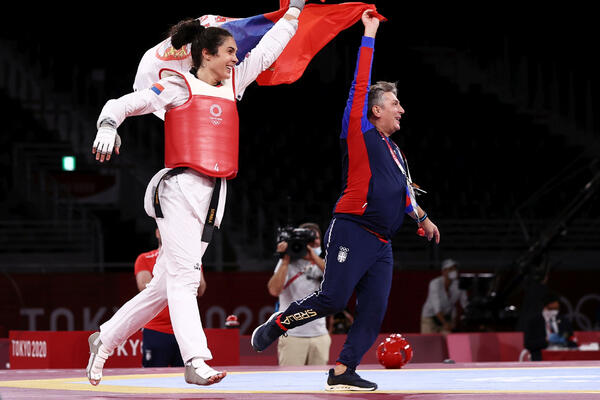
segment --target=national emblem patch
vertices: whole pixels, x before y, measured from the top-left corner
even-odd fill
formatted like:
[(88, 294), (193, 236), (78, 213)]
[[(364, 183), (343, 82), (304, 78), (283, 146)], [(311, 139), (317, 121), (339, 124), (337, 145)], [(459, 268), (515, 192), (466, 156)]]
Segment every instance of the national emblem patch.
[(348, 248), (341, 246), (340, 245), (339, 250), (337, 257), (337, 261), (341, 263), (345, 262), (347, 258), (349, 250)]

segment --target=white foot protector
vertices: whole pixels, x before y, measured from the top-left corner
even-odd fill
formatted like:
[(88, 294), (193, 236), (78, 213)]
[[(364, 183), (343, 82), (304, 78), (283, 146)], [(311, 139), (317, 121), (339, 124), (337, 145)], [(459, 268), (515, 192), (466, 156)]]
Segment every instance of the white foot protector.
[(184, 376), (187, 383), (201, 385), (210, 385), (218, 382), (224, 378), (227, 373), (217, 371), (206, 364), (203, 359), (195, 358), (186, 364), (185, 372)]
[(98, 385), (102, 377), (102, 370), (105, 362), (109, 355), (105, 350), (99, 338), (100, 332), (96, 332), (89, 336), (88, 340), (90, 351), (90, 356), (86, 370), (87, 377), (91, 384), (95, 386)]

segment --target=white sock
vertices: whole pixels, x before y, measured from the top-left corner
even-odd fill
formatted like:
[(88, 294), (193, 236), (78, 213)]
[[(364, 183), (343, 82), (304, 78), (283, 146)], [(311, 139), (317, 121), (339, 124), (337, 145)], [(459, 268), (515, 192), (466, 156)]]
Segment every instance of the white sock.
[(110, 353), (104, 345), (105, 344), (101, 344), (98, 349), (98, 352), (95, 359), (91, 369), (91, 373), (95, 375), (101, 375), (103, 367)]
[(201, 377), (205, 379), (209, 379), (211, 377), (220, 373), (212, 368), (206, 364), (204, 360), (200, 358), (193, 358), (190, 363), (194, 369), (196, 373)]

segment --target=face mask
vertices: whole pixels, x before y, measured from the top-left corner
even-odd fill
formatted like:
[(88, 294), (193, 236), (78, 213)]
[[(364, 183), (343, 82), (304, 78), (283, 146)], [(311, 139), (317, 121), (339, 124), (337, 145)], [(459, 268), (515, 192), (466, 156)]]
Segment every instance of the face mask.
[(321, 247), (311, 247), (314, 252), (317, 255), (315, 256), (320, 256), (321, 252), (322, 252)]
[(458, 278), (458, 272), (455, 270), (452, 271), (448, 273), (448, 277), (450, 280), (454, 280)]
[(551, 319), (553, 319), (557, 317), (559, 311), (558, 310), (554, 310), (544, 309), (543, 311), (543, 315), (546, 320)]

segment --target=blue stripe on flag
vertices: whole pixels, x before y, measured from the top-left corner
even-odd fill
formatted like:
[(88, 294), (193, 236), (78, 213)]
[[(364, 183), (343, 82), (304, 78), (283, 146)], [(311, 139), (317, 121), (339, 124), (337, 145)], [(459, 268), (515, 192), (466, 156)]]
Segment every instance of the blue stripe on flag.
[(155, 92), (159, 96), (164, 89), (164, 87), (158, 83), (156, 83), (151, 86), (151, 90)]
[(274, 23), (263, 15), (259, 15), (227, 22), (221, 25), (221, 27), (229, 31), (233, 36), (236, 42), (238, 49), (238, 56), (239, 62), (243, 61), (247, 53), (254, 48), (267, 31), (270, 30)]

